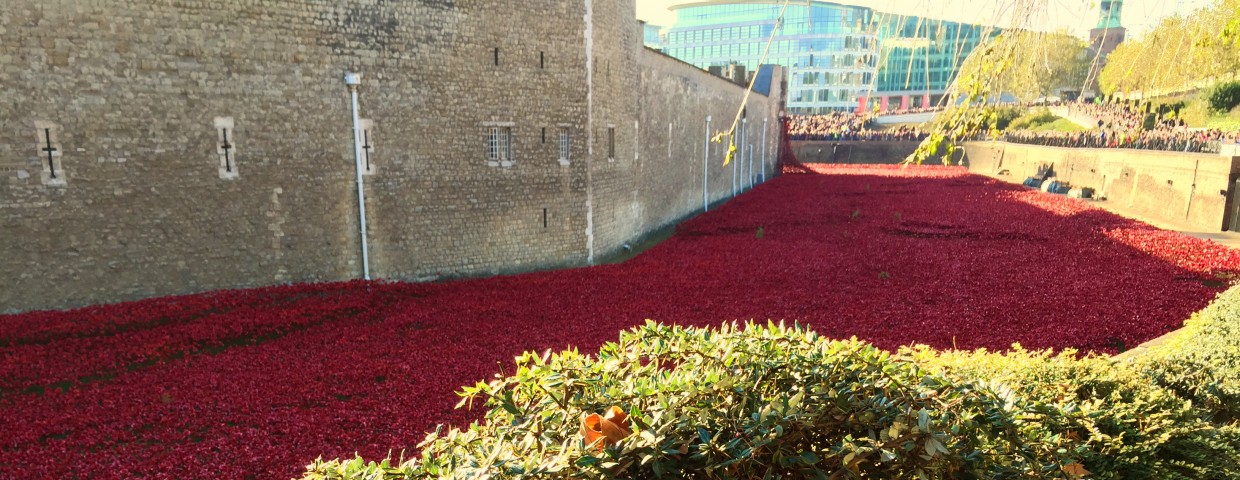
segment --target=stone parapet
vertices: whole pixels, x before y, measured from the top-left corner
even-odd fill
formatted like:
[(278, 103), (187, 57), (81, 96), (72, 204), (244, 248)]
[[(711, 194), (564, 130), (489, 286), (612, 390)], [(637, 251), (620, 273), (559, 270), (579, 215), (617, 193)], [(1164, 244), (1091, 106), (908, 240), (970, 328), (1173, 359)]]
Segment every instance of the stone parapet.
[(1128, 209), (1163, 220), (1189, 225), (1204, 232), (1240, 229), (1240, 225), (1232, 225), (1230, 218), (1237, 204), (1235, 183), (1240, 174), (1240, 157), (1226, 157), (1221, 155), (1125, 149), (1085, 149), (1041, 146), (996, 142), (974, 142), (966, 145), (965, 163), (970, 170), (982, 174), (1004, 176), (1018, 183), (1029, 177), (1040, 175), (1049, 169), (1056, 178), (1073, 186), (1092, 188), (1099, 197)]

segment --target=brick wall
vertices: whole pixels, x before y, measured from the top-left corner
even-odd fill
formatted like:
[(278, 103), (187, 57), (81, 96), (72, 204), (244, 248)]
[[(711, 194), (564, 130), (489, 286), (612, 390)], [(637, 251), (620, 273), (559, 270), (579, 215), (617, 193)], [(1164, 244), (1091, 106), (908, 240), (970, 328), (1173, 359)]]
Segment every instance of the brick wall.
[[(342, 76), (350, 70), (365, 74), (359, 94), (373, 174), (365, 175), (371, 267), (375, 277), (406, 280), (491, 274), (588, 264), (651, 230), (699, 209), (704, 115), (714, 115), (716, 129), (736, 111), (743, 89), (643, 48), (632, 1), (570, 0), (424, 0), (408, 2), (299, 0), (188, 2), (177, 0), (9, 0), (0, 11), (0, 176), (0, 311), (66, 307), (227, 288), (359, 278), (361, 263), (350, 97)], [(512, 162), (507, 166), (488, 165), (488, 130), (497, 126), (512, 129)], [(712, 156), (712, 199), (730, 196), (731, 177)], [(750, 101), (751, 139), (757, 116), (773, 118), (778, 107), (765, 96)], [(558, 148), (560, 129), (568, 129), (572, 152), (565, 166)], [(608, 126), (615, 127), (615, 161), (608, 160)]]

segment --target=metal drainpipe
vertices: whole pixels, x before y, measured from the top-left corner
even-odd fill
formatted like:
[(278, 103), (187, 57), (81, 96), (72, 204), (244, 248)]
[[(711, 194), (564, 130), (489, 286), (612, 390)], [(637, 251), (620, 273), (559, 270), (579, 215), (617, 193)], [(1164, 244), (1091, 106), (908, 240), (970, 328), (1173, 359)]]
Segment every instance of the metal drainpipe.
[(760, 168), (761, 179), (760, 183), (765, 183), (766, 179), (767, 159), (767, 152), (769, 140), (768, 139), (768, 122), (769, 118), (764, 118), (763, 123), (762, 151), (761, 160), (761, 170)]
[(371, 280), (369, 262), (366, 212), (365, 205), (365, 195), (363, 175), (363, 153), (359, 115), (358, 92), (362, 77), (362, 73), (346, 73), (345, 80), (351, 94), (351, 106), (354, 137), (356, 176), (360, 225), (360, 233), (363, 269), (363, 276), (365, 280)]
[(710, 127), (712, 119), (712, 116), (707, 116), (705, 122), (706, 138), (704, 154), (703, 173), (703, 190), (704, 212), (709, 211), (709, 177), (708, 173), (709, 167), (710, 145)]
[(749, 167), (749, 174), (748, 178), (749, 182), (749, 187), (752, 191), (755, 185), (754, 162), (754, 151), (753, 153), (754, 146), (751, 142), (748, 144), (749, 154), (748, 152)]
[(734, 168), (735, 176), (734, 174), (735, 191), (739, 193), (743, 193), (745, 188), (743, 179), (745, 163), (745, 148), (744, 143), (745, 135), (744, 124), (745, 120), (742, 120), (742, 127), (737, 133), (733, 143), (738, 147), (736, 157), (732, 160), (737, 163), (735, 170)]

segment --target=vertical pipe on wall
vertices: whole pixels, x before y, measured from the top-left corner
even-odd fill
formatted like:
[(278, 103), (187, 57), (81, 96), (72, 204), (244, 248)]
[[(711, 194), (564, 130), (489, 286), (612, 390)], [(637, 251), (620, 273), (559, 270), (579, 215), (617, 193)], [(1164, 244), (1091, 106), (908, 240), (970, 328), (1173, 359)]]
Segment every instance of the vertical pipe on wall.
[[(748, 137), (747, 118), (743, 122), (745, 128), (743, 134), (743, 142), (740, 146), (742, 153), (742, 160), (747, 162), (748, 158), (748, 153), (746, 149), (746, 145), (748, 144)], [(742, 171), (746, 171), (746, 168), (748, 164), (743, 162), (741, 166)], [(742, 190), (745, 189), (743, 181), (742, 182)]]
[(585, 164), (586, 186), (586, 241), (587, 265), (594, 265), (594, 215), (592, 171), (594, 140), (593, 118), (594, 68), (593, 33), (594, 33), (593, 0), (584, 0), (585, 12), (583, 17), (586, 67), (587, 115), (586, 123), (587, 141), (587, 154)]
[(748, 166), (747, 161), (747, 146), (743, 142), (739, 147), (741, 154), (740, 159), (741, 163), (740, 168), (739, 189), (743, 194), (747, 189), (747, 170)]
[(734, 199), (737, 195), (737, 176), (738, 174), (737, 169), (737, 165), (739, 162), (734, 160), (732, 163), (732, 196)]
[(748, 151), (747, 144), (742, 144), (739, 146), (742, 153), (740, 169), (742, 173), (739, 181), (740, 183), (740, 190), (743, 192), (748, 190), (748, 184), (747, 180), (748, 176)]
[(737, 196), (739, 187), (739, 164), (743, 163), (744, 155), (743, 145), (744, 140), (745, 126), (748, 120), (744, 118), (741, 122), (741, 129), (732, 139), (732, 146), (737, 146), (737, 154), (733, 160), (733, 198)]
[(745, 127), (744, 129), (745, 120), (742, 120), (742, 125), (734, 140), (734, 144), (737, 148), (734, 161), (738, 163), (734, 168), (735, 173), (734, 178), (735, 184), (734, 189), (738, 194), (744, 192), (744, 183), (742, 179), (744, 174), (744, 167), (745, 151), (744, 147)]
[(748, 178), (749, 182), (749, 187), (751, 190), (754, 186), (754, 181), (755, 177), (754, 170), (754, 160), (753, 149), (754, 147), (752, 143), (748, 144), (749, 153), (748, 157), (749, 161), (749, 174)]
[(1193, 200), (1196, 191), (1200, 162), (1200, 157), (1194, 161), (1195, 163), (1192, 184), (1190, 186), (1184, 220), (1188, 220), (1190, 217)]
[(708, 180), (710, 145), (710, 125), (712, 120), (712, 116), (707, 116), (705, 120), (705, 145), (704, 152), (703, 175), (703, 190), (704, 212), (709, 211), (709, 195)]
[(363, 175), (363, 151), (359, 113), (358, 91), (362, 77), (361, 73), (346, 73), (345, 80), (351, 95), (351, 110), (353, 126), (357, 190), (358, 194), (359, 224), (362, 257), (363, 275), (365, 280), (371, 280), (369, 264), (367, 228), (367, 219), (365, 205), (365, 195)]
[(748, 152), (747, 148), (748, 136), (748, 131), (746, 127), (742, 133), (742, 141), (739, 146), (741, 154), (740, 159), (741, 163), (740, 168), (741, 172), (740, 185), (740, 190), (743, 192), (747, 190), (747, 183), (745, 179), (748, 178)]
[(765, 183), (767, 166), (766, 162), (766, 158), (768, 142), (768, 118), (763, 118), (763, 125), (762, 151), (761, 164), (761, 183)]

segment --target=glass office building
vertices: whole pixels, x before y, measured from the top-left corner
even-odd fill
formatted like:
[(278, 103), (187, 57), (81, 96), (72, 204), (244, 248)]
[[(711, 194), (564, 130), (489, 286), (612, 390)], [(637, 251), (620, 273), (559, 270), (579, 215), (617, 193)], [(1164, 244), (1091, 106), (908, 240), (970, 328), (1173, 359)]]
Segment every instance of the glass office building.
[(663, 52), (665, 51), (665, 44), (664, 37), (662, 33), (663, 27), (656, 25), (645, 23), (643, 23), (643, 35), (644, 45), (649, 48)]
[(920, 108), (937, 105), (957, 75), (966, 59), (985, 37), (997, 35), (1001, 31), (991, 27), (918, 17), (883, 15), (873, 24), (880, 40), (880, 62), (873, 93), (870, 97), (869, 105), (858, 105), (869, 109), (894, 110), (905, 108)]
[[(809, 8), (800, 4), (789, 7), (781, 30), (777, 32), (767, 62), (789, 68), (789, 110), (798, 113), (821, 113), (854, 109), (872, 81), (878, 58), (877, 38), (868, 28), (873, 16), (871, 9), (814, 1)], [(672, 7), (678, 19), (667, 35), (667, 53), (703, 69), (718, 67), (725, 69), (731, 64), (743, 65), (747, 71), (756, 71), (784, 2), (714, 1), (690, 3)]]
[[(975, 25), (886, 14), (864, 7), (811, 0), (792, 4), (785, 15), (785, 23), (775, 35), (767, 63), (788, 68), (788, 110), (792, 113), (822, 113), (876, 108), (888, 110), (923, 107), (942, 96), (962, 63), (988, 29)], [(687, 3), (671, 7), (678, 19), (665, 36), (666, 53), (702, 68), (725, 70), (732, 64), (744, 66), (747, 71), (756, 70), (784, 3), (778, 0), (716, 0)]]

